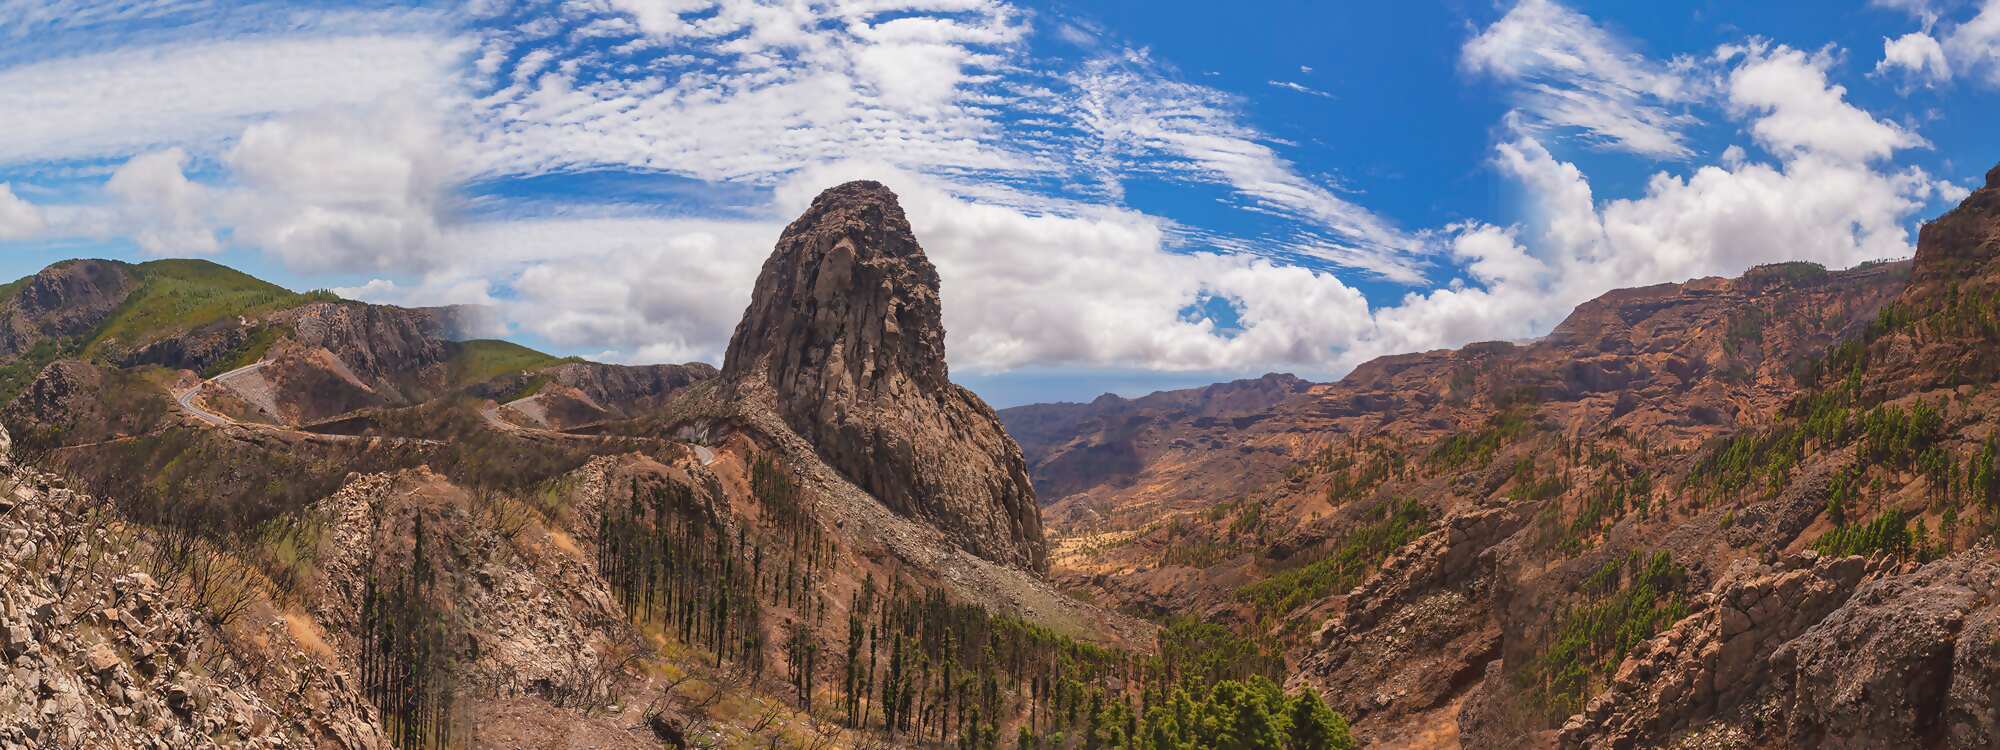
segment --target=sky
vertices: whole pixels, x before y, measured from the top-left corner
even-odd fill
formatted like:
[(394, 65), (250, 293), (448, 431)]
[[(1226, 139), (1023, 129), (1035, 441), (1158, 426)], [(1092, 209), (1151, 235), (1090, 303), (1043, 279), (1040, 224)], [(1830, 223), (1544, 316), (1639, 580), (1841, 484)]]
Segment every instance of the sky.
[(953, 377), (998, 406), (1138, 393), (1279, 371), (1327, 381), (1378, 355), (1543, 336), (1576, 305), (1611, 289), (1741, 272), (1760, 263), (1808, 259), (1834, 268), (1911, 255), (1918, 226), (1962, 199), (2000, 158), (2000, 0), (1851, 0), (1662, 3), (1450, 0), (1385, 3), (955, 0), (478, 0), (463, 4), (0, 0), (0, 276), (19, 277), (65, 257), (206, 257), (285, 285), (393, 305), (483, 304), (498, 312), (486, 335), (615, 363), (718, 361), (778, 232), (822, 189), (853, 178), (879, 179), (896, 191), (940, 277)]

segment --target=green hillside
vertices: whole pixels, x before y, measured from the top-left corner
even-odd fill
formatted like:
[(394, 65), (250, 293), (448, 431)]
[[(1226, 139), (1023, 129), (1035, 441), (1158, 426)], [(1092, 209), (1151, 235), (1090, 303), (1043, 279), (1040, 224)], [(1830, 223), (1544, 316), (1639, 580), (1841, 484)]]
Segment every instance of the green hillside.
[[(316, 301), (338, 300), (336, 296), (324, 290), (300, 294), (210, 261), (187, 259), (168, 259), (136, 264), (118, 263), (137, 279), (138, 285), (120, 307), (93, 331), (75, 338), (45, 340), (0, 367), (0, 400), (9, 399), (26, 387), (47, 364), (61, 358), (113, 359), (160, 339), (237, 316), (253, 316)], [(0, 305), (11, 299), (28, 279), (24, 278), (0, 285)]]
[(338, 300), (330, 292), (318, 291), (301, 294), (206, 260), (170, 259), (129, 266), (141, 284), (84, 347), (84, 356), (104, 355), (112, 349), (128, 351), (169, 335), (237, 316), (253, 316), (316, 301)]
[(565, 360), (508, 341), (489, 339), (451, 342), (450, 377), (454, 387), (476, 384), (508, 373), (537, 369), (559, 363)]

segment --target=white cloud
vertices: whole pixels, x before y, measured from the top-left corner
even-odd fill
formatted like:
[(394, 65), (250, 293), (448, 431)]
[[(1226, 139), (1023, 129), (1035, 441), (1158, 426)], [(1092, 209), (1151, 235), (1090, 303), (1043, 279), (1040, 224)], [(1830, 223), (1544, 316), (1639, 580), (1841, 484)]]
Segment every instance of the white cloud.
[[(560, 39), (530, 39), (538, 54), (556, 54), (563, 62), (488, 93), (479, 101), (481, 163), (488, 174), (539, 173), (569, 168), (617, 165), (672, 172), (704, 180), (743, 180), (768, 183), (803, 166), (849, 158), (868, 158), (926, 171), (953, 170), (1013, 176), (1055, 169), (998, 135), (1004, 128), (991, 109), (1000, 93), (998, 81), (1028, 29), (1010, 5), (982, 0), (770, 4), (733, 0), (719, 2), (579, 2), (564, 6), (577, 19), (630, 16), (646, 44), (666, 44), (700, 65), (678, 65), (679, 59), (626, 58), (592, 47), (569, 47)], [(602, 76), (603, 68), (637, 64), (662, 71), (654, 76)]]
[(210, 189), (187, 178), (183, 171), (188, 162), (188, 153), (177, 147), (135, 156), (116, 170), (106, 184), (105, 192), (117, 201), (111, 221), (114, 231), (129, 234), (144, 252), (155, 255), (209, 254), (220, 250), (220, 245), (212, 228), (212, 194)]
[(236, 184), (225, 196), (225, 219), (234, 229), (234, 241), (275, 255), (295, 269), (420, 273), (435, 264), (442, 212), (458, 176), (457, 150), (445, 138), (440, 114), (412, 100), (390, 99), (366, 107), (308, 113), (258, 123), (247, 128), (223, 157)]
[(1894, 123), (1882, 121), (1845, 101), (1845, 87), (1828, 82), (1827, 68), (1832, 62), (1827, 54), (1810, 55), (1783, 45), (1772, 48), (1758, 42), (1742, 47), (1727, 47), (1718, 54), (1723, 61), (1741, 60), (1727, 80), (1728, 103), (1738, 110), (1758, 115), (1750, 131), (1766, 147), (1785, 155), (1815, 154), (1840, 159), (1859, 161), (1885, 158), (1896, 150), (1927, 145), (1920, 136)]
[[(473, 76), (458, 80), (431, 55), (399, 56), (401, 36), (240, 40), (213, 46), (102, 53), (111, 92), (155, 80), (134, 61), (164, 61), (165, 94), (202, 101), (168, 113), (160, 134), (102, 101), (52, 110), (82, 113), (79, 144), (58, 143), (50, 126), (0, 146), (37, 159), (142, 149), (156, 138), (189, 143), (210, 185), (187, 180), (188, 153), (160, 150), (129, 160), (108, 185), (100, 231), (131, 233), (148, 252), (209, 252), (222, 243), (258, 249), (296, 269), (364, 273), (345, 295), (395, 304), (489, 303), (518, 331), (571, 351), (603, 351), (621, 361), (717, 360), (778, 231), (821, 187), (863, 176), (891, 183), (943, 278), (952, 363), (966, 371), (1079, 366), (1211, 371), (1293, 368), (1329, 376), (1379, 354), (1537, 335), (1604, 289), (1741, 271), (1755, 263), (1804, 257), (1834, 265), (1907, 253), (1909, 221), (1927, 200), (1963, 189), (1916, 171), (1882, 167), (1896, 152), (1924, 144), (1914, 132), (1854, 107), (1827, 77), (1828, 58), (1758, 43), (1700, 63), (1646, 59), (1584, 17), (1545, 0), (1527, 0), (1465, 45), (1463, 67), (1512, 86), (1517, 110), (1494, 164), (1526, 189), (1533, 212), (1519, 227), (1467, 221), (1432, 230), (1406, 230), (1361, 204), (1333, 177), (1311, 174), (1284, 156), (1285, 143), (1252, 126), (1243, 99), (1186, 80), (1142, 51), (1097, 57), (1067, 75), (1040, 74), (1023, 57), (1024, 15), (995, 0), (845, 0), (792, 4), (570, 0), (572, 17), (444, 46)], [(605, 166), (751, 184), (776, 191), (770, 204), (732, 205), (742, 220), (470, 216), (459, 190), (470, 179), (541, 174)], [(1773, 162), (1731, 145), (1720, 165), (1655, 175), (1636, 198), (1598, 200), (1586, 174), (1543, 147), (1555, 135), (1579, 131), (1601, 145), (1655, 157), (1689, 157), (1684, 106), (1719, 93)], [(1226, 199), (1288, 227), (1265, 238), (1224, 237), (1118, 206), (1121, 180), (1137, 177), (1226, 189)], [(254, 97), (221, 90), (276, 51), (312, 49), (310, 42), (339, 43), (376, 73), (346, 89)], [(1462, 277), (1377, 307), (1336, 275), (1291, 264), (1353, 268), (1412, 285), (1447, 267)], [(349, 65), (307, 72), (276, 59), (275, 74), (307, 88)], [(386, 69), (404, 61), (416, 96), (385, 94)], [(0, 185), (0, 235), (23, 223), (11, 192)], [(1021, 187), (1052, 183), (1114, 204), (1091, 205)], [(1237, 312), (1233, 327), (1188, 312), (1217, 299)], [(0, 82), (62, 82), (49, 69), (30, 76), (0, 70)], [(84, 226), (46, 209), (48, 226)], [(0, 106), (31, 95), (0, 87)], [(201, 83), (202, 59), (225, 74)], [(475, 88), (478, 102), (457, 99), (457, 85)], [(1301, 83), (1270, 84), (1318, 95)]]
[(446, 240), (457, 253), (477, 253), (481, 263), (499, 263), (514, 293), (502, 305), (502, 314), (518, 328), (566, 348), (611, 348), (619, 361), (676, 362), (699, 360), (718, 362), (726, 341), (747, 304), (756, 274), (783, 225), (778, 221), (715, 221), (647, 219), (546, 219), (502, 222), (462, 227)]
[(1275, 87), (1292, 91), (1303, 94), (1325, 98), (1334, 98), (1332, 94), (1295, 82), (1289, 81), (1269, 80), (1268, 84)]
[(1749, 132), (1780, 158), (1776, 164), (1753, 162), (1740, 146), (1726, 149), (1722, 166), (1702, 166), (1685, 175), (1655, 173), (1640, 196), (1599, 201), (1588, 178), (1576, 165), (1556, 159), (1529, 128), (1497, 146), (1495, 166), (1524, 189), (1531, 209), (1524, 226), (1509, 229), (1474, 223), (1449, 227), (1452, 251), (1473, 282), (1406, 296), (1402, 303), (1374, 311), (1375, 335), (1356, 347), (1356, 353), (1416, 350), (1491, 338), (1520, 338), (1548, 331), (1579, 304), (1607, 290), (1714, 275), (1735, 275), (1757, 264), (1803, 259), (1842, 268), (1867, 260), (1905, 256), (1912, 252), (1907, 227), (1928, 200), (1964, 191), (1914, 168), (1879, 168), (1873, 165), (1897, 151), (1924, 144), (1915, 134), (1876, 119), (1845, 101), (1843, 89), (1825, 79), (1824, 61), (1783, 47), (1731, 50), (1728, 93), (1735, 112), (1749, 119)]
[(1278, 248), (1284, 252), (1352, 268), (1368, 270), (1389, 279), (1412, 284), (1422, 280), (1420, 256), (1427, 251), (1420, 239), (1395, 227), (1391, 222), (1304, 175), (1266, 143), (1268, 137), (1242, 123), (1229, 96), (1210, 88), (1175, 80), (1160, 73), (1144, 53), (1128, 53), (1122, 57), (1093, 59), (1071, 81), (1078, 93), (1069, 113), (1090, 138), (1075, 145), (1077, 162), (1095, 165), (1109, 180), (1124, 172), (1145, 171), (1169, 179), (1226, 184), (1260, 210), (1301, 221), (1331, 237), (1321, 242), (1295, 242)]
[[(768, 218), (737, 221), (657, 219), (525, 219), (448, 226), (437, 248), (443, 264), (411, 287), (383, 278), (338, 292), (356, 298), (410, 305), (492, 301), (513, 329), (569, 350), (604, 350), (603, 357), (624, 362), (717, 361), (748, 299), (756, 274), (785, 223), (823, 187), (861, 176), (885, 180), (898, 191), (919, 240), (941, 273), (952, 364), (967, 372), (990, 372), (1025, 366), (1140, 366), (1168, 370), (1216, 370), (1290, 363), (1323, 370), (1335, 366), (1345, 343), (1371, 335), (1366, 298), (1330, 274), (1278, 265), (1259, 257), (1175, 253), (1160, 219), (1113, 208), (1076, 216), (1036, 215), (1005, 204), (978, 202), (955, 196), (950, 183), (878, 163), (841, 163), (806, 170), (780, 184)], [(1183, 311), (1208, 295), (1229, 300), (1239, 309), (1241, 331), (1222, 332), (1213, 320), (1183, 318)], [(498, 295), (476, 280), (498, 279), (509, 291)]]
[(1629, 49), (1587, 17), (1549, 0), (1522, 0), (1504, 16), (1463, 45), (1460, 63), (1467, 72), (1486, 75), (1513, 87), (1517, 108), (1527, 114), (1533, 127), (1580, 131), (1603, 146), (1659, 158), (1684, 158), (1692, 155), (1682, 130), (1697, 122), (1692, 116), (1673, 108), (1692, 99), (1696, 85), (1673, 67), (1653, 61)]
[(1884, 56), (1875, 69), (1878, 74), (1900, 71), (1912, 81), (1928, 86), (1948, 82), (1953, 75), (1943, 48), (1935, 38), (1923, 32), (1912, 32), (1896, 38), (1884, 38)]
[(395, 91), (420, 96), (435, 94), (461, 46), (430, 35), (368, 35), (357, 36), (248, 38), (117, 50), (36, 62), (0, 70), (0, 160), (0, 164), (136, 153), (165, 144), (211, 144), (239, 133), (245, 125), (270, 114), (363, 104)]
[(0, 241), (21, 240), (30, 238), (40, 233), (46, 226), (46, 221), (39, 209), (13, 193), (11, 184), (0, 181)]
[(1962, 0), (1870, 0), (1871, 6), (1901, 11), (1922, 22), (1924, 29), (1928, 31), (1939, 21), (1943, 7), (1958, 4)]
[(1976, 16), (1949, 31), (1944, 38), (1943, 46), (1957, 68), (1964, 71), (1983, 73), (1985, 84), (2000, 87), (2000, 0), (1985, 0)]
[[(1331, 275), (1251, 257), (1170, 252), (1160, 220), (1132, 212), (1108, 209), (1086, 216), (1030, 215), (1009, 207), (963, 201), (933, 182), (914, 175), (889, 174), (887, 183), (897, 190), (916, 235), (939, 270), (945, 298), (945, 319), (953, 365), (985, 373), (1033, 364), (1111, 366), (1135, 363), (1166, 370), (1238, 369), (1247, 363), (1290, 362), (1326, 367), (1337, 354), (1333, 344), (1362, 335), (1368, 320), (1366, 298)], [(865, 165), (840, 165), (806, 173), (779, 190), (778, 207), (786, 215), (802, 210), (819, 188), (849, 179), (884, 174), (882, 169)], [(1238, 307), (1241, 331), (1226, 336), (1211, 319), (1183, 319), (1182, 311), (1206, 295), (1228, 299)]]

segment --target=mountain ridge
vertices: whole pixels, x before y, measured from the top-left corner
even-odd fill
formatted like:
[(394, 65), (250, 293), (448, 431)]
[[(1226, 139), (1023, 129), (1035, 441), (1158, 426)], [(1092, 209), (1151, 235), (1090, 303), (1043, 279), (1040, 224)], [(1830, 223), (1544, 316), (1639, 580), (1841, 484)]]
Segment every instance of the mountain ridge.
[(519, 745), (558, 736), (593, 746), (997, 746), (1000, 735), (1064, 747), (1137, 736), (1213, 745), (1223, 729), (1176, 719), (1176, 711), (1231, 717), (1325, 746), (1814, 747), (1842, 737), (1873, 746), (1981, 747), (1995, 740), (2000, 662), (1980, 640), (1995, 631), (2000, 437), (2000, 183), (1923, 228), (1917, 258), (1834, 271), (1799, 262), (1608, 293), (1581, 305), (1544, 338), (1377, 357), (1333, 384), (1276, 374), (1186, 390), (994, 411), (948, 379), (938, 282), (891, 190), (865, 181), (832, 187), (776, 241), (720, 369), (701, 364), (631, 367), (558, 359), (506, 343), (452, 340), (452, 314), (294, 295), (199, 264), (157, 265), (146, 279), (123, 264), (69, 261), (0, 291), (0, 366), (34, 371), (1, 412), (0, 490), (0, 649), (34, 676), (0, 681), (0, 705), (37, 707), (0, 723), (4, 742), (128, 743), (156, 725), (195, 743), (220, 731), (274, 745), (348, 748)]

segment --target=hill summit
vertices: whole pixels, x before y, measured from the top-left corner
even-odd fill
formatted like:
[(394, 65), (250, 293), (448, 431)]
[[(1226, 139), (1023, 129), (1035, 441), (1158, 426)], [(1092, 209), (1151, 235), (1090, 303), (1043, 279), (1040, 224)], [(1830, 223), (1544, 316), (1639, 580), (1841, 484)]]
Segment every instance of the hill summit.
[(938, 274), (917, 242), (894, 193), (878, 182), (856, 181), (827, 189), (785, 230), (758, 277), (750, 303), (731, 340), (722, 373), (731, 395), (771, 399), (788, 425), (810, 442), (823, 460), (896, 511), (936, 525), (962, 547), (988, 559), (1043, 571), (1047, 564), (1037, 504), (1020, 449), (982, 399), (948, 380)]

